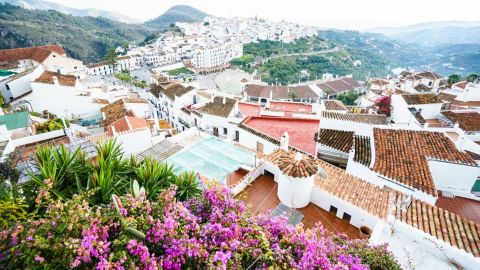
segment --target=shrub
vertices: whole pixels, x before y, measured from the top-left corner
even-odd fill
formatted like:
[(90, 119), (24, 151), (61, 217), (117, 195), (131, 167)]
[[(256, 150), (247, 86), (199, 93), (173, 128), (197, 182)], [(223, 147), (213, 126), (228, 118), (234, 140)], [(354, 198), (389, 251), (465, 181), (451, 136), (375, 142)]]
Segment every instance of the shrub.
[[(128, 195), (115, 199), (115, 203), (100, 207), (91, 207), (85, 198), (97, 191), (93, 190), (64, 203), (51, 201), (44, 217), (26, 222), (20, 222), (8, 229), (0, 232), (0, 264), (9, 269), (64, 269), (68, 268), (91, 269), (124, 269), (128, 268), (149, 269), (203, 269), (208, 268), (227, 269), (267, 269), (369, 269), (368, 263), (375, 263), (374, 269), (398, 269), (398, 265), (385, 250), (383, 246), (371, 247), (364, 242), (351, 242), (341, 238), (333, 237), (320, 227), (306, 230), (289, 225), (286, 218), (266, 215), (252, 215), (241, 201), (234, 200), (226, 189), (208, 189), (203, 191), (203, 196), (183, 202), (175, 201), (175, 187), (161, 193), (156, 201), (147, 200), (143, 192), (137, 197)], [(381, 262), (388, 261), (388, 263), (377, 263), (377, 256)]]

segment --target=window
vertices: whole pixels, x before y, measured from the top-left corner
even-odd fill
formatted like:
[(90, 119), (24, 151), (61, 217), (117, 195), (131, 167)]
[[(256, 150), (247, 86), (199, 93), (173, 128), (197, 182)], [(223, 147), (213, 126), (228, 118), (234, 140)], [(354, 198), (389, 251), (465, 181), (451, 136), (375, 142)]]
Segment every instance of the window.
[(342, 219), (346, 221), (350, 222), (351, 218), (351, 215), (347, 213), (344, 213)]
[(226, 135), (228, 134), (228, 132), (227, 128), (223, 128), (223, 134)]
[(330, 206), (329, 212), (335, 215), (337, 214), (338, 209), (332, 205), (333, 206)]

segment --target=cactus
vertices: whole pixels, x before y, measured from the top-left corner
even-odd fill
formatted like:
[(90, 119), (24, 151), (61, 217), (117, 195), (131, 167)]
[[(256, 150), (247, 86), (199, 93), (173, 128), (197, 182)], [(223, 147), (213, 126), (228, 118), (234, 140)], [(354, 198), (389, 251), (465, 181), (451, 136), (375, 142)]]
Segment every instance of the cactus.
[(145, 239), (145, 234), (134, 228), (130, 227), (128, 229), (127, 227), (127, 232), (131, 235), (141, 240)]
[(140, 194), (140, 188), (138, 183), (137, 180), (134, 180), (132, 187), (133, 194), (135, 198), (138, 198)]

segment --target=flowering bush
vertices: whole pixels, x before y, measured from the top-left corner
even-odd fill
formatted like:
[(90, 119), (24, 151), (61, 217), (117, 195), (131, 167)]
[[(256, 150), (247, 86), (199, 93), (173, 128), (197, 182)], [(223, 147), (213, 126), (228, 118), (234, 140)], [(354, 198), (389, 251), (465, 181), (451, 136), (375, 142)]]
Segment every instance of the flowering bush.
[[(44, 217), (20, 223), (6, 230), (0, 232), (0, 264), (7, 269), (64, 269), (68, 268), (85, 269), (202, 269), (206, 268), (223, 269), (262, 269), (266, 268), (283, 269), (369, 269), (368, 261), (362, 261), (362, 254), (376, 254), (380, 257), (392, 257), (383, 247), (373, 247), (330, 235), (320, 227), (306, 230), (288, 225), (286, 218), (251, 214), (243, 203), (233, 198), (226, 189), (213, 188), (204, 190), (201, 197), (179, 202), (175, 199), (175, 188), (171, 187), (160, 194), (156, 201), (147, 200), (143, 192), (137, 197), (129, 195), (118, 198), (115, 202), (105, 206), (89, 206), (86, 197), (93, 195), (95, 189), (74, 197), (65, 203), (51, 201)], [(399, 268), (393, 259), (391, 265), (386, 267)], [(357, 252), (357, 245), (361, 245), (362, 252)]]

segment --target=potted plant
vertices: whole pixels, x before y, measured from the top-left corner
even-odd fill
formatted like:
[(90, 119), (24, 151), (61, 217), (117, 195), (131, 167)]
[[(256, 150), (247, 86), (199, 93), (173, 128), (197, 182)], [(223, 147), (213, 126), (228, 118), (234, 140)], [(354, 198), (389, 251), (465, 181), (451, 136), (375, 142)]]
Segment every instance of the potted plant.
[(359, 229), (361, 237), (364, 239), (369, 239), (371, 235), (372, 231), (369, 227), (365, 226), (361, 226)]

